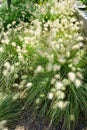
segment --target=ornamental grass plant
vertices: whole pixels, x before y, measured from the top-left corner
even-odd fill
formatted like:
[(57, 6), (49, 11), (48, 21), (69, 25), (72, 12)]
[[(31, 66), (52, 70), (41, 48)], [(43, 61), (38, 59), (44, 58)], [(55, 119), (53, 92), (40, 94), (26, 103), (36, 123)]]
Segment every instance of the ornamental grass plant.
[[(87, 116), (87, 73), (86, 75), (87, 69), (87, 59), (86, 44), (84, 43), (84, 39), (81, 33), (80, 26), (82, 26), (82, 22), (78, 22), (76, 18), (74, 9), (73, 8), (73, 1), (66, 0), (58, 2), (57, 0), (51, 0), (53, 1), (47, 0), (49, 1), (42, 4), (36, 4), (37, 9), (34, 14), (36, 18), (29, 23), (28, 22), (20, 21), (20, 23), (14, 27), (14, 24), (16, 24), (16, 21), (14, 21), (10, 24), (7, 25), (7, 31), (5, 31), (3, 27), (0, 37), (0, 87), (1, 95), (7, 95), (9, 98), (10, 92), (12, 95), (9, 102), (7, 101), (8, 106), (3, 108), (3, 113), (7, 111), (3, 119), (3, 115), (1, 112), (0, 120), (4, 119), (9, 121), (15, 118), (15, 114), (19, 113), (21, 111), (26, 109), (26, 108), (34, 110), (35, 114), (42, 118), (48, 119), (49, 127), (52, 125), (58, 125), (58, 123), (62, 123), (61, 130), (64, 128), (67, 130), (73, 130), (82, 115), (82, 113)], [(22, 101), (23, 105), (18, 105), (18, 101)], [(0, 103), (0, 111), (2, 111), (2, 103)], [(14, 114), (12, 113), (12, 106), (14, 109)]]

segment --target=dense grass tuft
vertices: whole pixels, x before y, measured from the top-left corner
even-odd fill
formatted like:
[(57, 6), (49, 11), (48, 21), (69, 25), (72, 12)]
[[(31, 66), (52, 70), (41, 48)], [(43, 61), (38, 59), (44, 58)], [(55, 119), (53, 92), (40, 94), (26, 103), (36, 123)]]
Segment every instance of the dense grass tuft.
[[(21, 18), (21, 11), (23, 8), (23, 12), (25, 15), (28, 10), (29, 12), (28, 8), (25, 9), (26, 6), (31, 7), (27, 0), (24, 4), (19, 2), (18, 4), (14, 1), (12, 7), (11, 11), (16, 9), (19, 11), (16, 17), (12, 14), (13, 17), (9, 25), (6, 19), (4, 21), (5, 21), (7, 30), (1, 28), (0, 45), (0, 89), (1, 93), (0, 106), (0, 120), (5, 120), (10, 121), (17, 118), (21, 113), (21, 112), (27, 108), (34, 110), (34, 113), (40, 117), (48, 119), (49, 125), (58, 125), (58, 123), (61, 123), (63, 128), (67, 130), (72, 130), (75, 126), (82, 114), (82, 113), (87, 114), (87, 73), (86, 75), (87, 69), (87, 60), (86, 56), (87, 56), (86, 46), (84, 43), (84, 39), (81, 33), (80, 26), (82, 26), (82, 22), (77, 21), (73, 7), (73, 1), (69, 1), (67, 0), (59, 2), (56, 0), (51, 0), (53, 1), (48, 0), (48, 2), (44, 2), (40, 4), (35, 3), (33, 6), (38, 8), (33, 12), (35, 19), (32, 19), (28, 13), (24, 16), (25, 20), (18, 21), (14, 18), (19, 18)], [(2, 10), (0, 13), (4, 14), (4, 9), (6, 12), (6, 8), (2, 8)], [(30, 23), (25, 19), (30, 19)], [(1, 20), (1, 24), (5, 25)], [(2, 15), (1, 19), (4, 18)], [(16, 8), (16, 4), (18, 5)]]

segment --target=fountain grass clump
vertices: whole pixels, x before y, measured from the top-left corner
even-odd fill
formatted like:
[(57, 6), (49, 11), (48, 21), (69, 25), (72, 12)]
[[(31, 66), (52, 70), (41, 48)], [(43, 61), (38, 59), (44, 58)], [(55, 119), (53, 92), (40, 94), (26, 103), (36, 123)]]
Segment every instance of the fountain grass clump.
[[(85, 71), (87, 70), (86, 66), (87, 60), (86, 55), (86, 51), (84, 47), (84, 40), (80, 32), (80, 28), (81, 24), (76, 19), (73, 7), (73, 2), (65, 0), (66, 1), (57, 2), (57, 0), (49, 1), (43, 4), (37, 4), (37, 10), (35, 14), (36, 19), (31, 22), (30, 24), (26, 22), (21, 21), (14, 29), (14, 25), (16, 21), (11, 24), (8, 24), (7, 31), (2, 30), (0, 38), (0, 80), (1, 78), (0, 85), (0, 89), (2, 94), (6, 94), (14, 93), (11, 99), (11, 103), (14, 102), (13, 106), (21, 100), (23, 104), (21, 108), (17, 106), (17, 112), (16, 109), (14, 113), (16, 113), (19, 111), (24, 110), (27, 108), (32, 109), (40, 117), (49, 119), (49, 126), (53, 124), (57, 125), (58, 123), (62, 123), (62, 127), (66, 128), (68, 130), (74, 129), (74, 127), (78, 121), (82, 113), (87, 114), (87, 86), (86, 75)], [(10, 120), (14, 117), (14, 115), (9, 119), (9, 117), (6, 113), (6, 119)], [(13, 114), (9, 110), (9, 115)], [(85, 56), (85, 62), (83, 61)], [(3, 109), (0, 107), (0, 111)], [(2, 119), (3, 115), (0, 118)]]

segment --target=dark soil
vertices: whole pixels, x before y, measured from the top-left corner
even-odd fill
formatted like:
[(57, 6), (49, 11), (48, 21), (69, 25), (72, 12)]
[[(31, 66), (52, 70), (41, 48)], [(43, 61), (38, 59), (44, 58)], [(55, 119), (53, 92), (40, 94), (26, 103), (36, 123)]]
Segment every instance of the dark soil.
[[(34, 114), (31, 118), (30, 113), (26, 112), (27, 113), (24, 113), (22, 117), (16, 121), (15, 120), (12, 124), (11, 122), (11, 125), (10, 125), (8, 130), (66, 130), (64, 129), (63, 129), (61, 123), (56, 127), (49, 127), (48, 122), (44, 121), (44, 119), (41, 119), (41, 120), (35, 117), (34, 118)], [(82, 120), (84, 121), (79, 121), (79, 122), (76, 128), (74, 129), (77, 130), (87, 130), (87, 121), (85, 120), (86, 121)]]

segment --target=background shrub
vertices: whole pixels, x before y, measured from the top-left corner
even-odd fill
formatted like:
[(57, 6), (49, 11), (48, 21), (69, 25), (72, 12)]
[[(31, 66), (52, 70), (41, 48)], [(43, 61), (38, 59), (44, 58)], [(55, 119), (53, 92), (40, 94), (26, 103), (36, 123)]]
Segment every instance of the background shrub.
[(80, 0), (83, 4), (87, 5), (87, 0)]
[(33, 13), (36, 9), (36, 8), (33, 2), (28, 0), (24, 1), (25, 0), (20, 1), (22, 0), (16, 0), (12, 1), (12, 2), (10, 10), (8, 9), (7, 4), (3, 4), (3, 5), (0, 9), (0, 23), (2, 23), (2, 24), (5, 29), (9, 23), (10, 25), (13, 21), (17, 21), (16, 22), (17, 25), (21, 20), (27, 22), (33, 21), (32, 20), (34, 17)]

